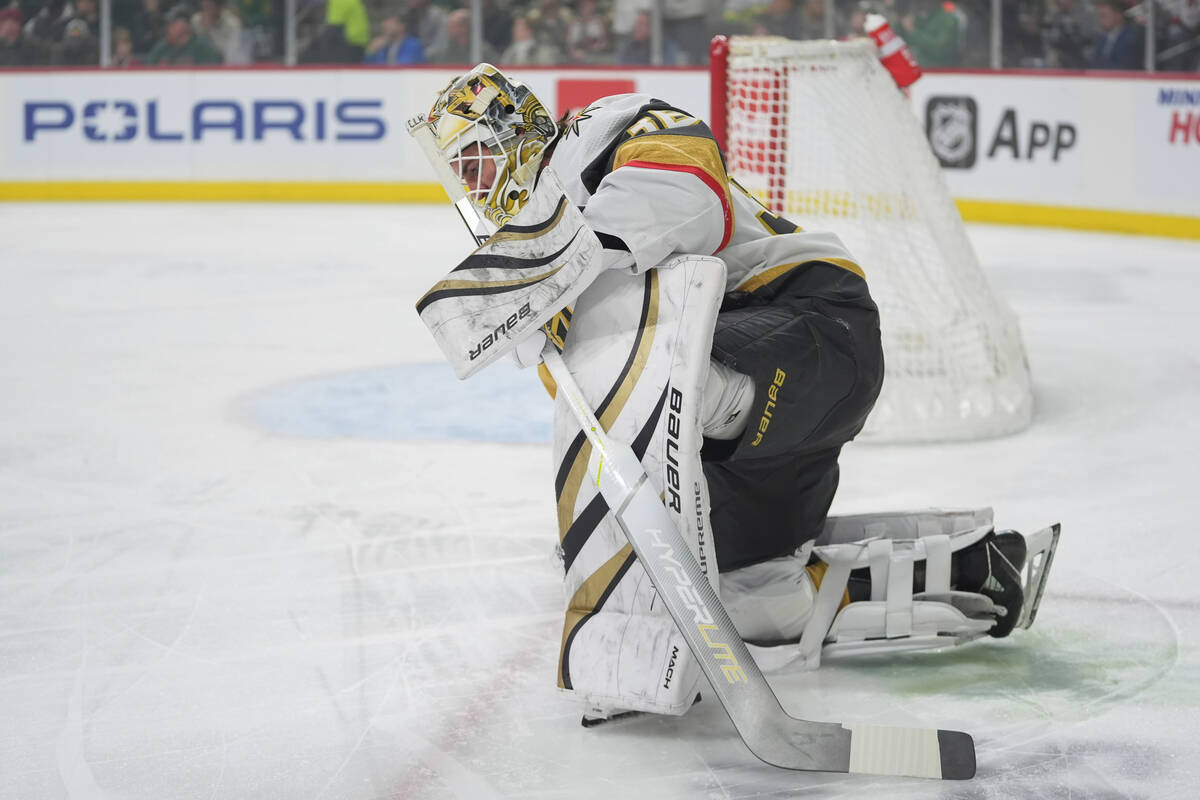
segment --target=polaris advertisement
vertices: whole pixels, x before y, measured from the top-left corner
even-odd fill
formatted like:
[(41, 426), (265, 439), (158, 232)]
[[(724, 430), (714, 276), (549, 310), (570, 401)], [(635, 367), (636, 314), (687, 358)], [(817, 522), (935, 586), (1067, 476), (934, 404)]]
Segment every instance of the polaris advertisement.
[[(184, 187), (178, 199), (187, 199), (187, 182), (224, 182), (232, 187), (270, 182), (301, 185), (335, 181), (343, 191), (337, 199), (355, 199), (353, 187), (390, 186), (390, 199), (427, 199), (436, 182), (427, 162), (406, 133), (406, 119), (423, 111), (455, 72), (445, 68), (405, 69), (293, 69), (36, 72), (0, 72), (0, 189), (39, 182), (88, 184), (89, 197), (103, 197), (104, 187), (158, 181)], [(938, 71), (926, 75), (911, 88), (911, 105), (956, 199), (992, 205), (1013, 204), (1163, 215), (1200, 221), (1200, 79), (1179, 76), (1151, 77), (1009, 73), (959, 73)], [(631, 90), (666, 97), (705, 119), (709, 112), (709, 74), (704, 70), (525, 69), (519, 74), (555, 113), (583, 106), (600, 95)]]

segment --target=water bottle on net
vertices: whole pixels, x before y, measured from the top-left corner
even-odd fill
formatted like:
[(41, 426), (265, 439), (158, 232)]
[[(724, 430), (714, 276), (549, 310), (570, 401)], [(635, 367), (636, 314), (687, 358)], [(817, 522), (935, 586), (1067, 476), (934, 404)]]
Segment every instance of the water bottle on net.
[(922, 71), (911, 51), (902, 38), (896, 34), (883, 16), (876, 14), (868, 14), (865, 20), (864, 29), (874, 42), (878, 51), (881, 62), (901, 89), (905, 89), (921, 77)]

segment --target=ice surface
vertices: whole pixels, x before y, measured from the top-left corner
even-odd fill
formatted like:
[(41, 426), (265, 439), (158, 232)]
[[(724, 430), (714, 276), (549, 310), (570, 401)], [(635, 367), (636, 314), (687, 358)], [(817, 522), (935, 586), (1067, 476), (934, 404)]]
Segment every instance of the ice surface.
[(980, 226), (969, 229), (993, 282), (1020, 314), (1037, 388), (1034, 427), (1015, 437), (949, 446), (849, 446), (836, 511), (993, 504), (1000, 525), (1028, 529), (1061, 520), (1065, 533), (1040, 618), (1031, 631), (941, 654), (831, 662), (816, 673), (773, 672), (768, 676), (789, 711), (812, 719), (956, 727), (977, 736), (978, 778), (958, 784), (791, 773), (762, 765), (745, 748), (711, 696), (682, 719), (647, 718), (585, 731), (575, 705), (553, 687), (562, 612), (547, 435), (550, 407), (533, 376), (501, 365), (464, 384), (453, 380), (411, 306), (462, 254), (462, 231), (448, 207), (0, 205), (0, 798), (656, 798), (1193, 798), (1200, 795), (1200, 561), (1196, 531), (1200, 454), (1200, 243)]

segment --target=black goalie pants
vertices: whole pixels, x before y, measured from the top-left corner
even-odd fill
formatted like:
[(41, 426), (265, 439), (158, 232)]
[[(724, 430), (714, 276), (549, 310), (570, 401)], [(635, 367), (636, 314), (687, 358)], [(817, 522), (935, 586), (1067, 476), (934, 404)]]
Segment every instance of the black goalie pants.
[(809, 261), (752, 293), (731, 293), (726, 298), (715, 327), (713, 358), (752, 378), (756, 394), (745, 433), (731, 442), (706, 440), (702, 452), (712, 505), (711, 518), (719, 570), (725, 571), (787, 554), (820, 533), (839, 482), (838, 460), (842, 446), (859, 432), (880, 391), (883, 373), (878, 311), (861, 276), (831, 264)]

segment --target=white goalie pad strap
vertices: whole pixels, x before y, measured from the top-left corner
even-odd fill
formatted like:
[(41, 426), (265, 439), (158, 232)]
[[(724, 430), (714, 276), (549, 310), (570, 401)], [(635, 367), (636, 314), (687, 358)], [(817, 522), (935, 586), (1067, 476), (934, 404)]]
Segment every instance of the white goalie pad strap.
[[(807, 669), (819, 666), (822, 650), (830, 651), (833, 645), (868, 642), (854, 647), (855, 652), (889, 649), (923, 649), (961, 642), (984, 634), (994, 620), (973, 618), (995, 611), (991, 601), (981, 595), (950, 591), (951, 554), (981, 540), (993, 527), (989, 524), (949, 534), (939, 532), (946, 528), (984, 517), (974, 515), (956, 516), (952, 524), (921, 522), (917, 515), (903, 514), (904, 524), (889, 527), (894, 531), (937, 532), (923, 537), (906, 539), (874, 539), (813, 547), (813, 552), (829, 566), (819, 588), (815, 612), (800, 640), (800, 664)], [(838, 611), (852, 569), (870, 568), (871, 600), (851, 603)], [(861, 517), (851, 528), (865, 532), (889, 529), (877, 514)], [(914, 597), (913, 588), (914, 563), (925, 561), (927, 590)]]
[(837, 615), (851, 571), (858, 559), (858, 554), (848, 547), (837, 551), (829, 552), (824, 560), (829, 564), (818, 590), (813, 614), (802, 634), (799, 646), (801, 667), (811, 669), (819, 666), (821, 651), (826, 635)]
[(913, 565), (913, 550), (907, 549), (893, 549), (890, 559), (887, 588), (885, 634), (888, 639), (911, 635), (913, 629), (913, 596), (912, 587)]
[(870, 567), (871, 583), (871, 593), (870, 600), (875, 601), (885, 600), (888, 581), (890, 561), (893, 545), (891, 539), (876, 539), (867, 543), (867, 553)]
[(932, 596), (948, 595), (950, 591), (950, 573), (952, 552), (950, 539), (948, 535), (937, 534), (921, 538), (925, 546), (926, 558), (925, 593)]
[[(715, 588), (717, 581), (715, 551), (708, 523), (708, 492), (700, 459), (701, 435), (699, 413), (709, 366), (712, 335), (725, 284), (725, 266), (718, 258), (679, 257), (639, 275), (607, 270), (577, 299), (562, 357), (584, 397), (611, 438), (629, 444), (645, 470), (654, 494), (659, 495)], [(565, 397), (556, 399), (554, 445), (560, 545), (566, 570), (564, 582), (568, 606), (561, 661), (561, 685), (586, 701), (593, 714), (598, 706), (676, 715), (689, 708), (701, 677), (699, 668), (639, 562), (630, 556), (620, 571), (612, 566), (630, 546), (599, 492), (597, 480), (610, 473), (600, 470), (600, 455), (584, 437)]]
[(575, 299), (604, 269), (600, 241), (584, 221), (582, 213), (567, 199), (553, 170), (543, 170), (535, 190), (516, 216), (434, 286), (417, 302), (417, 310), (460, 380), (466, 378), (497, 360)]

